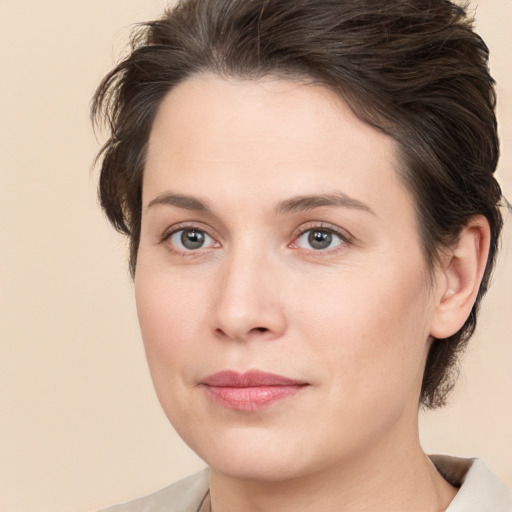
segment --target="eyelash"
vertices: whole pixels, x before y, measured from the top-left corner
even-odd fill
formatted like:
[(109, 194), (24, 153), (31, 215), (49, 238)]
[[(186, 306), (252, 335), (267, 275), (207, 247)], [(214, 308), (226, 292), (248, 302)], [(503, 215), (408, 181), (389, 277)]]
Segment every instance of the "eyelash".
[(193, 224), (185, 224), (183, 225), (173, 226), (172, 230), (168, 231), (164, 234), (162, 238), (161, 243), (167, 243), (168, 249), (173, 253), (184, 256), (193, 256), (198, 254), (200, 250), (205, 251), (217, 247), (204, 248), (198, 248), (197, 250), (191, 249), (185, 250), (181, 250), (170, 243), (171, 238), (178, 233), (185, 231), (196, 231), (202, 233), (215, 242), (215, 246), (220, 247), (219, 243), (215, 241), (215, 238), (208, 234), (207, 230), (199, 225)]
[(336, 236), (340, 242), (331, 248), (315, 250), (316, 249), (304, 249), (316, 254), (329, 254), (342, 249), (340, 246), (345, 246), (352, 243), (352, 239), (347, 232), (333, 225), (324, 223), (317, 223), (313, 222), (302, 226), (293, 234), (293, 241), (290, 245), (296, 249), (302, 249), (296, 246), (297, 241), (306, 234), (310, 232), (324, 232)]
[[(303, 249), (314, 254), (323, 254), (335, 252), (341, 249), (340, 246), (345, 246), (352, 243), (352, 238), (345, 231), (330, 224), (320, 223), (313, 222), (299, 228), (292, 235), (293, 241), (287, 246), (297, 250)], [(162, 236), (161, 243), (167, 243), (169, 250), (176, 254), (184, 256), (193, 256), (205, 251), (220, 247), (220, 245), (213, 236), (209, 235), (207, 230), (196, 224), (185, 224), (176, 226)], [(203, 234), (214, 242), (214, 246), (204, 248), (181, 250), (174, 245), (170, 243), (171, 237), (183, 231), (197, 231)], [(305, 249), (297, 246), (297, 241), (307, 233), (316, 231), (333, 235), (340, 240), (333, 248), (319, 249)]]

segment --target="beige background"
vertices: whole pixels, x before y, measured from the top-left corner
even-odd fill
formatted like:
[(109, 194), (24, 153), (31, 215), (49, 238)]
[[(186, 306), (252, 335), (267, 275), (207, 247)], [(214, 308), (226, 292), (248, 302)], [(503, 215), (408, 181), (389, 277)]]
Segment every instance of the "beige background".
[[(95, 203), (96, 172), (90, 173), (91, 160), (98, 147), (88, 122), (88, 102), (99, 79), (109, 69), (126, 40), (129, 24), (156, 16), (165, 5), (164, 0), (48, 0), (42, 1), (0, 0), (1, 136), (0, 232), (1, 236), (0, 291), (1, 339), (0, 372), (0, 510), (12, 512), (82, 512), (151, 491), (203, 466), (173, 432), (156, 402), (146, 367), (135, 316), (131, 285), (125, 266), (125, 242), (110, 230)], [(421, 416), (425, 450), (479, 456), (512, 488), (512, 332), (512, 220), (508, 220), (500, 267), (493, 288), (485, 304), (477, 336), (472, 343), (452, 405), (442, 411)], [(504, 148), (499, 177), (507, 196), (512, 199), (512, 69), (511, 0), (480, 0), (477, 16), (480, 30), (493, 51), (492, 68), (500, 86), (501, 135)]]

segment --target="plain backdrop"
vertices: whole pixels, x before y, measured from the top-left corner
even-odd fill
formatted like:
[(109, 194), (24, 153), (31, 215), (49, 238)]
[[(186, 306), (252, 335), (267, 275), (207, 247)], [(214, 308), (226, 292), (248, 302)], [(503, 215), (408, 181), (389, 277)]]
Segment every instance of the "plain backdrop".
[[(96, 204), (97, 171), (91, 171), (91, 162), (99, 146), (88, 120), (89, 101), (98, 82), (123, 52), (131, 24), (156, 17), (166, 5), (164, 0), (0, 0), (0, 74), (1, 104), (0, 162), (1, 168), (0, 201), (1, 260), (0, 265), (0, 511), (13, 512), (82, 512), (150, 492), (205, 465), (178, 439), (157, 404), (146, 365), (135, 314), (132, 286), (127, 271), (125, 241), (111, 230)], [(485, 302), (478, 330), (466, 357), (456, 392), (446, 410), (421, 414), (424, 450), (483, 457), (494, 472), (512, 488), (512, 263), (512, 220), (508, 219), (496, 281)], [(498, 176), (507, 197), (512, 199), (512, 0), (480, 0), (477, 10), (478, 28), (492, 50), (492, 70), (499, 84), (499, 115), (503, 153)]]

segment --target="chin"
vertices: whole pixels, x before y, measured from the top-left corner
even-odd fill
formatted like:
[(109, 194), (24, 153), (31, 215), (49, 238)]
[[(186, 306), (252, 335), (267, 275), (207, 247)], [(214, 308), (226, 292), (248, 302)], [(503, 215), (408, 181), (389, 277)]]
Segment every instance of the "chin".
[(223, 475), (234, 479), (265, 482), (276, 482), (293, 480), (302, 476), (308, 472), (302, 471), (297, 466), (295, 461), (289, 461), (277, 453), (275, 457), (268, 453), (260, 453), (260, 455), (250, 459), (234, 456), (214, 458), (210, 461), (206, 461), (211, 469)]
[(299, 443), (290, 443), (290, 437), (287, 441), (280, 435), (276, 435), (275, 430), (253, 429), (236, 429), (230, 432), (224, 432), (219, 435), (207, 435), (191, 439), (183, 436), (186, 443), (215, 471), (229, 477), (245, 480), (272, 481), (280, 481), (293, 479), (301, 476), (307, 472), (304, 466), (303, 450)]

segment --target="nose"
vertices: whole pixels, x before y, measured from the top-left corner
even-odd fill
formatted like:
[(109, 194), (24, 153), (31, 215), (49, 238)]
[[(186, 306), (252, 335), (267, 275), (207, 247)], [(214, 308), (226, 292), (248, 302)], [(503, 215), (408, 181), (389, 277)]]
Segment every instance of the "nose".
[(230, 256), (223, 264), (222, 270), (219, 274), (216, 297), (213, 311), (212, 328), (217, 337), (235, 341), (247, 341), (251, 339), (271, 340), (281, 337), (286, 329), (286, 321), (283, 301), (281, 295), (280, 283), (282, 274), (277, 263), (264, 255), (249, 251), (240, 250)]

